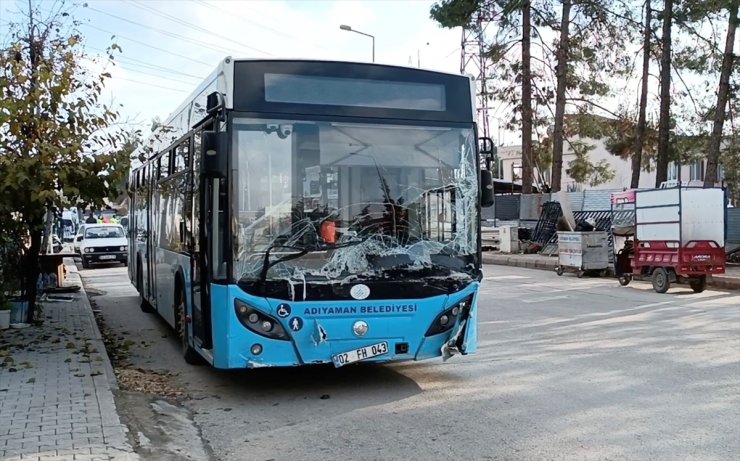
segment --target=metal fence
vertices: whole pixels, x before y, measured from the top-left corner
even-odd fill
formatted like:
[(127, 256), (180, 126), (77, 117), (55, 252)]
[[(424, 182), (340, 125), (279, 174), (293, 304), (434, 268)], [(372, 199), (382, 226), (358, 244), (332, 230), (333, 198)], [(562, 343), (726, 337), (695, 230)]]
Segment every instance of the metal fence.
[(727, 208), (727, 242), (731, 244), (740, 245), (740, 208)]

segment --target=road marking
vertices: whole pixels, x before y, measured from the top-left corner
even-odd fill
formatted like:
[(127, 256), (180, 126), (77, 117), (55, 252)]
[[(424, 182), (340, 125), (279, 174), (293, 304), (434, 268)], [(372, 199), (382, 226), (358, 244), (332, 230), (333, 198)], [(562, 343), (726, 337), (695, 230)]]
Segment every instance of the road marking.
[(516, 275), (504, 275), (502, 276), (490, 276), (484, 277), (484, 280), (499, 280), (524, 279), (530, 279), (531, 277)]
[(545, 297), (530, 299), (521, 299), (522, 302), (527, 303), (534, 303), (543, 302), (561, 299), (566, 299), (570, 297), (567, 295), (561, 295), (559, 296), (553, 296)]
[[(664, 301), (662, 302), (645, 304), (643, 305), (636, 306), (626, 310), (633, 310), (651, 307), (674, 303), (672, 302), (674, 301)], [(618, 312), (624, 312), (624, 310), (620, 311)]]

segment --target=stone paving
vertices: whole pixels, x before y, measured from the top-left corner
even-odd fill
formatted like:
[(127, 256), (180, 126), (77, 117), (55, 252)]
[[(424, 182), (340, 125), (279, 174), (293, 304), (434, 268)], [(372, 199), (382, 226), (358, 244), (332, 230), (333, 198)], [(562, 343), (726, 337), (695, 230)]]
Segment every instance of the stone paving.
[[(0, 331), (0, 459), (4, 461), (19, 460), (139, 460), (127, 439), (126, 429), (119, 419), (114, 402), (115, 377), (85, 292), (63, 295), (70, 300), (63, 302), (43, 302), (45, 320), (42, 326)], [(79, 275), (73, 265), (68, 265), (65, 285), (82, 285)]]

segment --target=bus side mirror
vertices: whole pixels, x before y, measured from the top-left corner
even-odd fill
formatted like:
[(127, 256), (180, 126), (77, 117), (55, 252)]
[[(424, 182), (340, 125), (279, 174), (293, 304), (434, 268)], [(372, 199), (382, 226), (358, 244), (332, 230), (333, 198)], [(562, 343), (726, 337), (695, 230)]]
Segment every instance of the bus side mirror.
[(491, 207), (494, 203), (494, 184), (493, 175), (491, 171), (487, 170), (482, 170), (480, 173), (480, 203), (481, 207)]
[(220, 133), (213, 131), (203, 131), (202, 144), (203, 173), (206, 177), (217, 178), (226, 178), (227, 174), (227, 137), (225, 133)]
[(479, 151), (480, 155), (486, 157), (492, 155), (494, 152), (495, 147), (491, 138), (487, 137), (479, 137)]
[(479, 147), (478, 151), (481, 158), (485, 160), (486, 169), (491, 171), (497, 149), (491, 138), (487, 137), (479, 137)]

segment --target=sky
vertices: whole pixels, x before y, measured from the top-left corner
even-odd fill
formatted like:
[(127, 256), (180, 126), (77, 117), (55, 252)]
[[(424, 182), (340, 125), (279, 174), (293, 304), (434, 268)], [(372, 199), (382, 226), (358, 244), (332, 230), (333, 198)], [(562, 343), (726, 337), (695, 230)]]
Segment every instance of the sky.
[[(147, 132), (154, 116), (165, 120), (225, 56), (245, 58), (307, 58), (371, 62), (373, 49), (372, 38), (342, 30), (338, 26), (345, 24), (356, 30), (375, 36), (375, 59), (377, 63), (409, 66), (459, 73), (461, 29), (441, 29), (429, 16), (431, 0), (80, 0), (78, 6), (70, 10), (71, 16), (83, 23), (79, 28), (85, 38), (85, 48), (90, 55), (100, 54), (113, 42), (123, 48), (116, 65), (106, 68), (114, 76), (107, 85), (104, 99), (124, 106), (119, 109), (122, 119)], [(17, 18), (20, 10), (27, 9), (27, 0), (0, 0), (2, 23)], [(33, 0), (40, 10), (48, 11), (57, 3), (53, 0)], [(0, 31), (0, 37), (6, 37), (5, 31)]]

